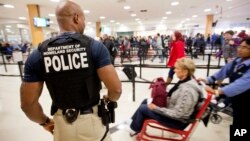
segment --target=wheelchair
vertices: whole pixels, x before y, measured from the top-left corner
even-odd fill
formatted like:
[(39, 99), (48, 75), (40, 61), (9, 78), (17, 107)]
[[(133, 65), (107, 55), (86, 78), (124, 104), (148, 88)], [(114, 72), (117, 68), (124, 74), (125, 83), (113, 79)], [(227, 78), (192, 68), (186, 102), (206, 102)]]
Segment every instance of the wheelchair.
[(211, 106), (212, 110), (210, 117), (210, 120), (212, 123), (217, 124), (221, 123), (222, 119), (223, 119), (221, 115), (220, 116), (219, 112), (223, 113), (232, 117), (233, 115), (232, 116), (233, 112), (232, 105), (231, 103), (227, 104), (226, 105), (226, 106), (222, 108), (217, 105), (219, 104), (210, 103), (210, 108)]
[[(188, 127), (183, 130), (176, 129), (164, 126), (163, 124), (155, 120), (151, 119), (149, 119), (145, 120), (142, 128), (141, 132), (137, 134), (136, 139), (138, 141), (146, 141), (159, 140), (178, 141), (187, 141), (190, 137), (192, 133), (195, 129), (199, 122), (200, 121), (203, 119), (208, 108), (212, 97), (212, 95), (211, 93), (207, 93), (207, 96), (200, 106), (197, 113), (195, 114), (195, 118), (189, 123)], [(160, 136), (150, 133), (148, 130), (149, 127), (155, 129), (155, 130), (159, 130), (161, 131), (161, 135)], [(166, 137), (164, 133), (169, 133), (176, 134), (178, 138)]]

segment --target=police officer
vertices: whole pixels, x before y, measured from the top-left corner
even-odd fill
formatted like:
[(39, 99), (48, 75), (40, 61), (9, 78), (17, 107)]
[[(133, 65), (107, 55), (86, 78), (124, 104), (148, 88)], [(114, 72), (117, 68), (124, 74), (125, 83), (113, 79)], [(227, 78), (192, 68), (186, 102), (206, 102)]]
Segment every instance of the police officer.
[[(111, 140), (109, 133), (105, 135), (106, 129), (97, 113), (97, 109), (100, 98), (101, 81), (103, 81), (108, 90), (108, 94), (105, 97), (107, 101), (116, 101), (119, 99), (121, 92), (121, 83), (113, 66), (111, 63), (108, 50), (103, 44), (87, 36), (83, 35), (85, 24), (85, 17), (79, 5), (71, 1), (64, 1), (59, 4), (56, 9), (56, 15), (60, 31), (60, 35), (56, 37), (47, 40), (40, 44), (37, 50), (34, 50), (25, 63), (24, 78), (20, 89), (21, 97), (21, 108), (29, 119), (43, 126), (45, 130), (51, 132), (54, 136), (55, 141), (90, 141)], [(51, 113), (53, 116), (53, 120), (44, 114), (41, 104), (39, 102), (39, 98), (42, 92), (44, 82), (45, 82), (52, 99), (52, 104)]]
[(250, 80), (250, 38), (243, 40), (238, 48), (237, 52), (238, 56), (237, 58), (227, 64), (220, 70), (218, 72), (207, 78), (207, 80), (202, 79), (198, 79), (209, 83), (214, 83), (214, 82), (222, 80), (226, 78), (229, 78), (230, 82), (228, 86), (227, 84), (226, 86), (219, 89), (213, 89), (210, 87), (206, 87), (206, 90), (209, 91), (217, 96), (222, 95), (224, 94), (225, 96), (230, 97), (232, 101), (233, 115), (233, 126), (241, 129), (246, 127), (249, 123), (250, 116), (247, 113), (247, 111), (245, 111), (246, 107), (249, 107), (250, 91), (250, 84), (249, 86)]

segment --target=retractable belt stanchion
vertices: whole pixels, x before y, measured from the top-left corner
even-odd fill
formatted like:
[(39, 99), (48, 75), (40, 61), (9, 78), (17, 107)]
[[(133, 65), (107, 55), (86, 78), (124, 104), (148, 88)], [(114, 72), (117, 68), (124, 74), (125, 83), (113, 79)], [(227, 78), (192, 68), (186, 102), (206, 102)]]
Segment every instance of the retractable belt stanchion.
[(141, 73), (142, 75), (142, 57), (140, 55), (140, 68), (139, 66), (140, 70), (140, 78), (142, 78)]
[(4, 67), (5, 68), (5, 72), (7, 72), (7, 68), (4, 56), (4, 54), (2, 54), (2, 58)]
[(20, 74), (21, 80), (23, 80), (23, 61), (18, 61), (18, 65)]
[(208, 54), (208, 58), (207, 71), (207, 78), (209, 76), (210, 68), (211, 55), (212, 54)]
[(132, 83), (133, 97), (133, 101), (135, 101), (135, 79), (134, 75), (135, 77), (134, 71), (135, 73), (135, 65), (132, 65), (133, 72), (132, 70), (133, 74), (132, 72)]
[(218, 65), (218, 69), (220, 67), (221, 55), (219, 55)]

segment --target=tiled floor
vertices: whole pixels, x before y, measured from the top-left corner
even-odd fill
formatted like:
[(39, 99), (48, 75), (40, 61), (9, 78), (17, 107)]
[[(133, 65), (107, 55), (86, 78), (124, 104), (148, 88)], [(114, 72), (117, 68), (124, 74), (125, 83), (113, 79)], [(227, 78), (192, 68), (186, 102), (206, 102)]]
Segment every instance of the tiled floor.
[[(19, 88), (21, 81), (20, 77), (6, 77), (0, 76), (0, 141), (52, 141), (53, 139), (52, 135), (45, 131), (39, 126), (35, 123), (31, 122), (24, 114), (20, 109)], [(131, 141), (135, 139), (131, 138), (125, 128), (125, 124), (129, 119), (142, 100), (150, 96), (149, 83), (136, 83), (135, 96), (135, 102), (132, 101), (132, 84), (128, 82), (122, 83), (123, 92), (121, 97), (118, 103), (118, 107), (116, 110), (116, 122), (113, 124), (111, 124), (111, 128), (114, 127), (120, 129), (112, 133), (112, 137), (114, 141)], [(224, 114), (220, 113), (223, 117), (223, 121), (219, 124), (214, 124), (210, 122), (206, 128), (202, 122), (201, 122), (195, 131), (190, 139), (192, 141), (229, 141), (229, 126), (232, 120), (232, 118)], [(153, 78), (161, 76), (166, 77), (168, 72), (168, 69), (142, 68), (142, 78), (152, 81)], [(50, 97), (46, 88), (45, 87), (40, 100), (46, 114), (49, 115), (50, 107), (51, 102)], [(6, 73), (2, 65), (0, 65), (0, 74), (18, 74), (18, 66), (8, 66), (8, 72)], [(199, 69), (195, 72), (196, 77), (206, 77), (206, 70)], [(121, 70), (123, 68), (117, 68), (117, 71), (121, 80), (127, 80), (126, 76)], [(202, 61), (202, 56), (201, 59), (195, 59), (196, 64), (203, 65), (207, 65), (207, 60)], [(145, 63), (152, 64), (156, 64), (160, 65), (159, 60), (156, 59), (153, 63), (147, 60)], [(217, 65), (217, 60), (214, 58), (212, 58), (212, 64)], [(106, 90), (104, 87), (101, 93), (106, 94)], [(136, 68), (136, 71), (139, 77), (139, 68)], [(136, 80), (144, 81), (137, 76)], [(134, 64), (138, 64), (138, 60), (132, 63)], [(210, 74), (211, 74), (217, 70), (211, 70)], [(176, 77), (173, 81), (176, 82)], [(120, 60), (118, 58), (117, 62)]]

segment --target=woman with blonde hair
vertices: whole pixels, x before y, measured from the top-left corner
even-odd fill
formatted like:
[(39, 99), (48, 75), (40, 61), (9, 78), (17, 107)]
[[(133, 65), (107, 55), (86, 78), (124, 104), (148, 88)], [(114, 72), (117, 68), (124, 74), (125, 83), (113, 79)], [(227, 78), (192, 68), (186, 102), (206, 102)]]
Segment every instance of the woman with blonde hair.
[(177, 119), (187, 120), (190, 119), (193, 112), (198, 101), (199, 96), (202, 92), (196, 81), (192, 77), (195, 71), (195, 64), (191, 59), (187, 58), (181, 58), (176, 61), (174, 70), (179, 80), (175, 86), (168, 92), (170, 97), (166, 99), (167, 103), (165, 107), (159, 107), (152, 103), (148, 103), (146, 99), (143, 101), (132, 117), (132, 122), (130, 126), (131, 130), (130, 131), (130, 135), (136, 134), (141, 131), (143, 125), (144, 119), (154, 119), (164, 124), (171, 128), (184, 129), (188, 126), (188, 123), (185, 123)]

